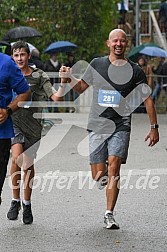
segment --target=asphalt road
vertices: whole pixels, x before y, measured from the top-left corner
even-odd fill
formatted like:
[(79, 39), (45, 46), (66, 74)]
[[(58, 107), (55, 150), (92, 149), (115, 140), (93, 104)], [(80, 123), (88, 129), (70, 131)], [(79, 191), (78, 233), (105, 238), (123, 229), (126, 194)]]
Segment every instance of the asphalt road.
[(36, 169), (36, 177), (34, 183), (34, 188), (32, 198), (32, 208), (35, 222), (31, 225), (23, 225), (21, 221), (22, 214), (21, 211), (17, 221), (11, 221), (7, 220), (6, 215), (10, 205), (11, 199), (9, 168), (3, 192), (3, 200), (0, 210), (0, 251), (3, 252), (62, 252), (80, 251), (83, 252), (99, 252), (103, 251), (108, 252), (167, 252), (167, 221), (166, 217), (167, 209), (167, 128), (167, 114), (158, 115), (158, 119), (160, 126), (160, 142), (153, 148), (148, 147), (144, 139), (149, 130), (149, 125), (148, 116), (144, 114), (133, 114), (131, 140), (127, 164), (122, 166), (121, 171), (121, 188), (118, 201), (115, 210), (115, 217), (120, 226), (120, 230), (105, 230), (103, 223), (103, 217), (105, 209), (105, 189), (101, 191), (97, 189), (96, 184), (91, 180), (89, 163), (87, 153), (87, 143), (83, 141), (87, 134), (85, 128), (87, 118), (87, 114), (61, 114), (59, 113), (51, 130), (43, 137), (39, 151), (37, 161), (35, 165)]

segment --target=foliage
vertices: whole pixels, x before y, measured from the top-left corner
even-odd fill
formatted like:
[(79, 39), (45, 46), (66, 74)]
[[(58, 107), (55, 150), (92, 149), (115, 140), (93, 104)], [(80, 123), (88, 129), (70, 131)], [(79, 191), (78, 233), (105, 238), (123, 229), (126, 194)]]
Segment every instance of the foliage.
[[(1, 38), (11, 28), (21, 25), (26, 25), (35, 27), (43, 34), (42, 38), (36, 38), (28, 40), (28, 42), (32, 43), (42, 52), (51, 43), (58, 40), (67, 40), (77, 44), (78, 46), (76, 51), (77, 59), (81, 59), (89, 60), (96, 55), (100, 55), (106, 53), (106, 49), (105, 42), (111, 29), (115, 27), (117, 23), (117, 12), (116, 14), (118, 0), (112, 0), (114, 1), (107, 0), (103, 1), (99, 0), (73, 0), (69, 1), (65, 0), (49, 0), (51, 1), (41, 0), (39, 5), (39, 2), (35, 0), (0, 0), (0, 6), (3, 11), (0, 15), (0, 34)], [(15, 23), (11, 22), (14, 18), (18, 21)]]

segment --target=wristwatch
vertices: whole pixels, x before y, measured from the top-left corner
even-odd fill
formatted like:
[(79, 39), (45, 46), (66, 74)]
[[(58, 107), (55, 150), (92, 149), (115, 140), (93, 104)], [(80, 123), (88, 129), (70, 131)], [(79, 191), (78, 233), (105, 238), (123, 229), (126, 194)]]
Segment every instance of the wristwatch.
[(151, 126), (151, 129), (158, 129), (159, 127), (159, 125), (158, 124), (149, 125)]
[(5, 108), (8, 114), (8, 116), (10, 116), (14, 113), (13, 112), (11, 108), (7, 106), (6, 108)]

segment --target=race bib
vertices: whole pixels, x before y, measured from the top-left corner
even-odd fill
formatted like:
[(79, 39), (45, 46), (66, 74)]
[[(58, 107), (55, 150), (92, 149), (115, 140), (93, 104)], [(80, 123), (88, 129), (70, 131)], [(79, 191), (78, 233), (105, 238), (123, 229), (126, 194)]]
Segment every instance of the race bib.
[(98, 103), (100, 106), (107, 107), (119, 107), (121, 95), (120, 92), (119, 92), (115, 90), (104, 90), (100, 89), (98, 95)]

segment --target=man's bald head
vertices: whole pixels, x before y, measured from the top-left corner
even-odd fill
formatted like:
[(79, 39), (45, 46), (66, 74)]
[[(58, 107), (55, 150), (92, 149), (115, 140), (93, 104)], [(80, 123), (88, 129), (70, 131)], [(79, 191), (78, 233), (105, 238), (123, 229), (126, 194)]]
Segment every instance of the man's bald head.
[(120, 59), (124, 59), (124, 54), (126, 50), (126, 48), (128, 44), (128, 42), (125, 31), (121, 29), (113, 29), (109, 34), (109, 38), (106, 42), (107, 45), (110, 49), (110, 60), (114, 61), (114, 60), (119, 58)]
[(109, 34), (109, 39), (113, 37), (111, 36), (113, 36), (118, 33), (120, 33), (124, 34), (124, 35), (127, 40), (127, 37), (125, 31), (121, 29), (116, 29), (112, 30)]

